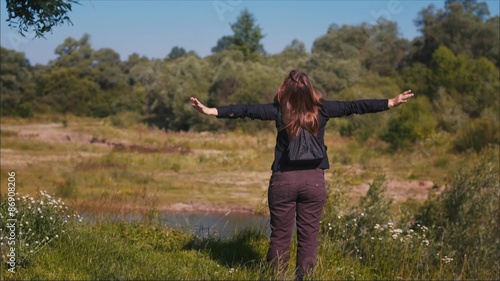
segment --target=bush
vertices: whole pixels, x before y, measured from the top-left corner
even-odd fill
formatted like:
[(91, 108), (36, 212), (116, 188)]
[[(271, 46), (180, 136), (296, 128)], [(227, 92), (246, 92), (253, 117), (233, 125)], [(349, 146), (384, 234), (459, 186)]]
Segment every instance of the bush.
[(467, 270), (470, 275), (478, 276), (482, 272), (491, 276), (488, 278), (498, 278), (500, 263), (500, 241), (498, 234), (500, 230), (498, 217), (500, 213), (500, 205), (498, 193), (499, 179), (498, 168), (491, 159), (483, 159), (481, 163), (474, 167), (461, 169), (455, 174), (446, 190), (439, 196), (428, 199), (416, 216), (417, 221), (426, 225), (432, 225), (435, 230), (434, 236), (432, 238), (435, 242), (440, 244), (440, 251), (454, 253), (453, 257), (457, 263), (463, 265), (463, 270)]
[[(16, 262), (16, 266), (23, 267), (27, 266), (36, 253), (55, 240), (59, 239), (63, 235), (65, 235), (69, 223), (73, 221), (83, 221), (78, 214), (70, 214), (67, 207), (64, 202), (51, 196), (44, 191), (40, 191), (39, 196), (36, 198), (26, 195), (16, 198), (15, 224), (15, 228), (8, 227), (12, 217), (8, 216), (9, 212), (8, 207), (8, 200), (3, 199), (0, 203), (0, 237), (2, 254), (1, 261), (4, 265), (9, 259), (6, 255), (10, 247), (15, 247)], [(15, 237), (9, 241), (9, 237)], [(14, 245), (8, 243), (14, 241)]]
[(408, 147), (420, 140), (430, 137), (434, 132), (437, 125), (436, 117), (430, 112), (431, 105), (427, 98), (422, 97), (412, 100), (396, 110), (399, 110), (398, 114), (390, 119), (387, 130), (381, 135), (381, 139), (391, 144), (393, 149)]
[[(341, 186), (332, 186), (325, 209), (325, 214), (322, 221), (322, 247), (329, 248), (324, 250), (330, 255), (342, 256), (345, 260), (342, 264), (347, 265), (355, 261), (360, 263), (363, 268), (369, 268), (370, 272), (365, 276), (387, 279), (408, 278), (412, 279), (419, 278), (442, 278), (446, 276), (450, 276), (451, 268), (448, 264), (453, 260), (446, 255), (447, 265), (440, 270), (440, 276), (432, 276), (436, 273), (435, 260), (437, 245), (429, 240), (434, 229), (420, 224), (410, 226), (402, 225), (406, 222), (397, 221), (391, 211), (393, 201), (384, 195), (385, 189), (385, 176), (379, 176), (372, 182), (366, 195), (362, 197), (359, 206), (350, 206), (344, 195), (346, 190)], [(350, 265), (351, 269), (356, 265)], [(351, 262), (346, 261), (351, 258)]]
[(498, 122), (495, 122), (495, 120), (489, 120), (485, 118), (481, 118), (472, 120), (468, 125), (459, 131), (457, 136), (454, 142), (454, 150), (458, 152), (465, 152), (469, 150), (473, 150), (479, 153), (483, 148), (489, 144), (499, 144), (499, 135)]

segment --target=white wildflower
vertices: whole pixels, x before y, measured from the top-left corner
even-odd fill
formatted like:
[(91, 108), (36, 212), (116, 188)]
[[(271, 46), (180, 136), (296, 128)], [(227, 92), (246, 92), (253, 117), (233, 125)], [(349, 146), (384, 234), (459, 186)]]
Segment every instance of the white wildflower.
[(453, 258), (452, 258), (445, 256), (443, 256), (445, 257), (441, 260), (444, 261), (446, 264), (451, 262), (452, 260), (453, 262)]

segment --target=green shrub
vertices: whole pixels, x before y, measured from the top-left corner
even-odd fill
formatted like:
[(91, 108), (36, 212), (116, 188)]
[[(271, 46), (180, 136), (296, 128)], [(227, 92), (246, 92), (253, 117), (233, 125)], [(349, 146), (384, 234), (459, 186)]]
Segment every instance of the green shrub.
[(491, 276), (488, 278), (498, 278), (500, 263), (500, 241), (498, 234), (500, 230), (499, 225), (500, 204), (498, 195), (499, 179), (498, 168), (491, 159), (485, 159), (475, 167), (461, 169), (455, 174), (446, 190), (439, 196), (433, 197), (426, 201), (416, 216), (417, 221), (426, 225), (432, 225), (435, 230), (433, 241), (440, 244), (440, 251), (454, 253), (453, 257), (457, 263), (462, 265), (464, 270), (471, 275), (478, 276), (482, 273)]
[(495, 122), (495, 120), (489, 120), (486, 118), (473, 119), (469, 124), (459, 131), (457, 136), (454, 142), (454, 150), (458, 152), (464, 152), (469, 150), (473, 150), (479, 153), (483, 148), (489, 144), (499, 144), (499, 135), (498, 122)]
[(434, 133), (437, 123), (436, 117), (430, 112), (431, 106), (427, 98), (422, 96), (411, 101), (397, 109), (398, 113), (392, 117), (389, 121), (387, 130), (381, 134), (381, 139), (391, 144), (393, 149), (408, 147), (420, 140), (428, 138)]
[[(77, 221), (81, 222), (82, 218), (76, 214), (71, 214), (63, 201), (55, 198), (41, 190), (37, 198), (26, 195), (19, 197), (17, 193), (15, 207), (14, 220), (15, 228), (9, 227), (12, 223), (9, 208), (8, 200), (2, 199), (0, 206), (0, 236), (2, 254), (1, 261), (4, 265), (9, 259), (6, 255), (14, 245), (15, 249), (16, 260), (15, 264), (19, 267), (26, 267), (37, 252), (59, 238), (66, 233), (68, 225), (72, 222)], [(9, 240), (10, 236), (15, 238)], [(15, 241), (13, 245), (11, 241)]]
[(344, 195), (346, 190), (341, 186), (335, 186), (330, 189), (323, 219), (321, 224), (322, 228), (322, 249), (329, 255), (341, 256), (344, 260), (342, 264), (351, 268), (356, 267), (355, 262), (360, 264), (359, 267), (370, 270), (364, 275), (370, 279), (377, 278), (394, 280), (398, 278), (429, 278), (436, 274), (434, 278), (443, 278), (451, 275), (451, 259), (446, 256), (447, 266), (441, 268), (440, 275), (436, 273), (438, 268), (434, 264), (437, 246), (428, 239), (432, 236), (433, 228), (418, 224), (407, 226), (406, 219), (399, 221), (392, 211), (392, 200), (385, 195), (385, 176), (379, 176), (371, 183), (367, 194), (362, 197), (359, 206), (350, 206)]

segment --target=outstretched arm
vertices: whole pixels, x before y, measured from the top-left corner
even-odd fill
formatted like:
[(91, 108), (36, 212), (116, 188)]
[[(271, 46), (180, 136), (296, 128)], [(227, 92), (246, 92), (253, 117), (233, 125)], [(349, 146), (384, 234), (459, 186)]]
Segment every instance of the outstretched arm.
[(206, 115), (213, 116), (218, 116), (218, 112), (217, 108), (210, 108), (202, 104), (197, 98), (191, 97), (190, 99), (192, 103), (192, 107), (201, 113)]
[(409, 98), (413, 97), (415, 95), (410, 91), (412, 90), (408, 90), (400, 94), (394, 98), (388, 100), (388, 107), (395, 107), (403, 103), (405, 103), (407, 102)]

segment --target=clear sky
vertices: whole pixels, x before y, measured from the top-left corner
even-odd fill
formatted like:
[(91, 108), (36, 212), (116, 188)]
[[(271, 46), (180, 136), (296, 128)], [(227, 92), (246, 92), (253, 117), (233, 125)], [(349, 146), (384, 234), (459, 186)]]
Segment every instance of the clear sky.
[[(1, 0), (1, 46), (24, 53), (31, 64), (46, 64), (51, 60), (57, 58), (53, 51), (69, 37), (79, 39), (87, 32), (91, 37), (91, 46), (95, 49), (110, 48), (119, 53), (122, 60), (126, 60), (130, 54), (135, 53), (152, 58), (165, 58), (174, 46), (182, 47), (188, 51), (193, 51), (203, 57), (211, 54), (211, 49), (223, 35), (232, 35), (231, 25), (245, 8), (252, 14), (265, 35), (262, 41), (265, 50), (271, 54), (280, 53), (294, 38), (304, 42), (309, 52), (315, 39), (325, 34), (329, 26), (334, 23), (340, 25), (356, 25), (363, 22), (372, 23), (381, 15), (397, 23), (402, 37), (412, 39), (420, 35), (414, 23), (419, 11), (433, 3), (436, 8), (443, 8), (445, 1), (404, 0), (398, 1), (349, 1), (345, 0), (325, 1), (312, 1), (300, 0), (290, 1), (218, 0), (196, 1), (178, 1), (158, 0), (154, 1), (124, 0), (80, 0), (80, 5), (75, 5), (69, 15), (74, 25), (56, 26), (51, 34), (47, 34), (45, 39), (41, 38), (33, 39), (34, 35), (30, 32), (25, 39), (7, 25), (6, 0)], [(499, 15), (499, 0), (487, 1), (491, 15)]]

